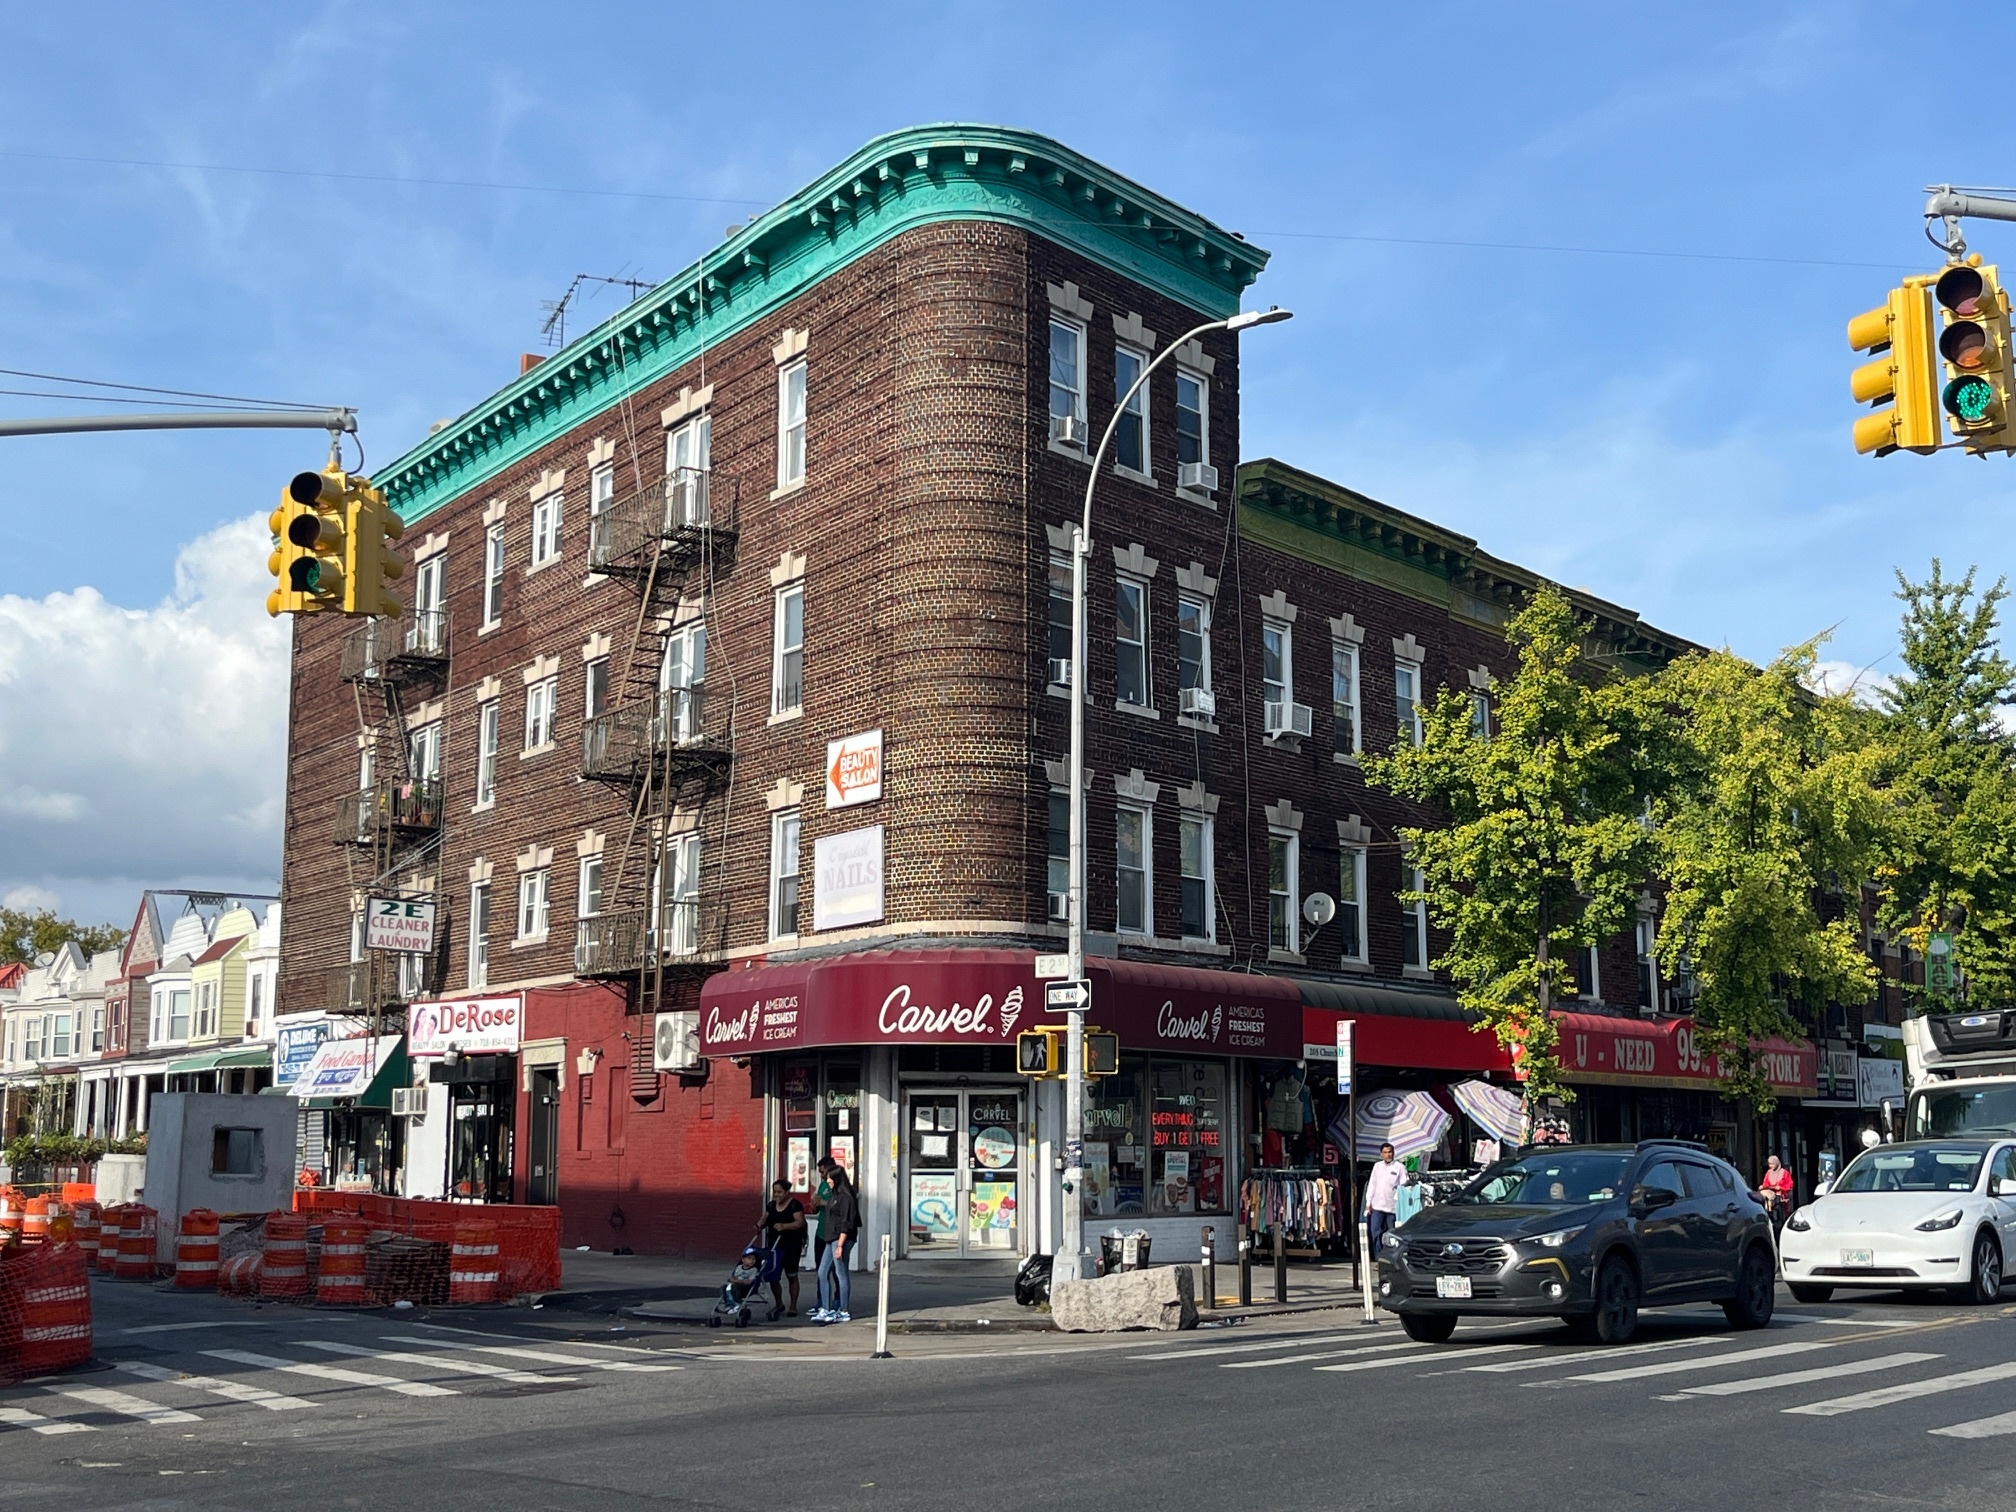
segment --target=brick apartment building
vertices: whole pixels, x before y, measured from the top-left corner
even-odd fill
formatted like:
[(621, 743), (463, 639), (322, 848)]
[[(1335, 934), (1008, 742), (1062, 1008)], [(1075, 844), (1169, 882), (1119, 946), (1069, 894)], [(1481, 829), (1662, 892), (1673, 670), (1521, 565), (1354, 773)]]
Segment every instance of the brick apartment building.
[[(1014, 1033), (1042, 1016), (1034, 956), (1063, 948), (1063, 765), (1068, 749), (1068, 541), (1095, 439), (1141, 364), (1189, 329), (1233, 313), (1268, 254), (1052, 140), (963, 125), (886, 135), (617, 315), (453, 420), (374, 479), (404, 514), (413, 611), (400, 626), (302, 618), (295, 635), (279, 1009), (327, 1035), (390, 1026), (328, 1108), (331, 1174), (430, 1195), (560, 1203), (569, 1244), (717, 1253), (746, 1239), (765, 1183), (832, 1149), (858, 1170), (872, 1247), (887, 1232), (901, 1254), (1012, 1254), (1053, 1247), (1061, 1095), (1013, 1074)], [(1407, 806), (1366, 786), (1356, 756), (1399, 736), (1440, 688), (1468, 689), (1487, 721), (1507, 610), (1537, 579), (1468, 539), (1273, 460), (1240, 464), (1238, 343), (1213, 331), (1158, 370), (1098, 479), (1088, 652), (1089, 867), (1095, 1022), (1121, 1035), (1122, 1070), (1097, 1086), (1088, 1120), (1088, 1221), (1193, 1243), (1201, 1216), (1228, 1238), (1246, 1187), (1322, 1173), (1335, 1084), (1321, 1057), (1350, 1015), (1369, 1087), (1426, 1088), (1509, 1073), (1427, 967), (1442, 943), (1400, 900)], [(1671, 1008), (1640, 933), (1584, 964), (1586, 996), (1634, 1015)], [(424, 959), (364, 949), (368, 897), (433, 899), (438, 946)], [(1605, 652), (1654, 667), (1685, 644), (1583, 594)], [(426, 1067), (419, 1117), (390, 1115), (415, 1066)], [(1312, 930), (1302, 906), (1317, 891), (1338, 900), (1337, 918)]]

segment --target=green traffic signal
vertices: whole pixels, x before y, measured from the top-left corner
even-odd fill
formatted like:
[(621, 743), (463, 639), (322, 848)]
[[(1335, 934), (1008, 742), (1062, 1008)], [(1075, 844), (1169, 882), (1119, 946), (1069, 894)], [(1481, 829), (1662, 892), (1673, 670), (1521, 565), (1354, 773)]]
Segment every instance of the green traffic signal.
[(1945, 387), (1942, 394), (1942, 402), (1947, 411), (1964, 422), (1979, 422), (1991, 417), (1995, 406), (1995, 391), (1993, 385), (1984, 377), (1969, 375), (1953, 379)]

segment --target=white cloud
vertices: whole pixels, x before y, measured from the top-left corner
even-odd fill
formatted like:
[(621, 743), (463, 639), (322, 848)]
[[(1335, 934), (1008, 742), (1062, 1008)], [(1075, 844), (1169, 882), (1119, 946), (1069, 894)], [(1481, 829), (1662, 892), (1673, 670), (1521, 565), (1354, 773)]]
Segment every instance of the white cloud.
[(215, 885), (269, 882), (278, 875), (286, 729), (289, 627), (264, 614), (268, 539), (262, 515), (215, 528), (183, 547), (176, 560), (174, 593), (151, 609), (123, 609), (89, 587), (36, 599), (0, 595), (0, 826), (0, 889), (45, 899), (60, 896), (105, 912), (134, 879), (202, 878)]
[(30, 885), (24, 885), (13, 888), (0, 897), (0, 906), (23, 911), (37, 911), (57, 908), (61, 901), (59, 895), (46, 889)]
[(1874, 707), (1882, 693), (1889, 688), (1891, 680), (1886, 674), (1850, 662), (1829, 659), (1816, 662), (1806, 682), (1814, 691), (1826, 694), (1852, 693), (1857, 702)]

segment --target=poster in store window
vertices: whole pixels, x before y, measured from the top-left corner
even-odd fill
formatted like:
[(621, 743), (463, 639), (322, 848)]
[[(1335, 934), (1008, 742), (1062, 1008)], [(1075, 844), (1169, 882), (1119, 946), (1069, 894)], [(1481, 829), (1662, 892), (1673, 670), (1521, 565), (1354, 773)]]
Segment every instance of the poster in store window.
[(810, 1191), (811, 1153), (811, 1137), (807, 1135), (794, 1135), (787, 1138), (787, 1163), (786, 1178), (793, 1192)]
[(944, 1243), (953, 1239), (956, 1225), (957, 1173), (912, 1171), (910, 1179), (910, 1227), (913, 1239), (928, 1243)]
[(830, 1151), (831, 1157), (846, 1173), (851, 1180), (857, 1180), (855, 1155), (856, 1141), (853, 1135), (839, 1135), (833, 1138)]
[(1016, 1224), (1016, 1182), (977, 1180), (973, 1184), (970, 1200), (970, 1228), (976, 1236), (990, 1231), (1013, 1230)]
[(1112, 1146), (1107, 1142), (1087, 1142), (1084, 1147), (1083, 1184), (1084, 1210), (1087, 1214), (1101, 1216), (1110, 1215), (1114, 1210), (1110, 1155)]

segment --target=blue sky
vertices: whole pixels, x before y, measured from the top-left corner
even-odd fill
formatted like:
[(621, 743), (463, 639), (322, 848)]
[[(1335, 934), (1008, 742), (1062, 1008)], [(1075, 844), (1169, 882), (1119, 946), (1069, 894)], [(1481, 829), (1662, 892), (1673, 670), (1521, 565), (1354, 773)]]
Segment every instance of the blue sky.
[[(1247, 340), (1244, 429), (1249, 455), (1274, 454), (1478, 537), (1488, 549), (1632, 607), (1670, 631), (1758, 656), (1833, 625), (1842, 661), (1880, 663), (1894, 642), (1893, 566), (2008, 565), (2003, 519), (2016, 461), (1853, 455), (1843, 325), (1901, 275), (1937, 264), (1919, 229), (1923, 184), (2016, 179), (2016, 121), (1939, 87), (1956, 59), (2005, 56), (2016, 29), (2004, 11), (1911, 5), (975, 5), (700, 7), (582, 3), (560, 6), (355, 3), (10, 9), (0, 20), (0, 367), (359, 407), (370, 460), (380, 464), (514, 374), (520, 352), (540, 349), (541, 308), (578, 272), (662, 277), (883, 130), (930, 120), (1000, 121), (1049, 133), (1273, 251), (1253, 298), (1298, 315)], [(263, 624), (263, 516), (287, 474), (322, 457), (313, 433), (0, 439), (0, 891), (105, 915), (141, 883), (271, 884), (277, 863), (284, 629)], [(1973, 245), (2016, 266), (2016, 227), (1981, 226)], [(371, 181), (386, 178), (560, 186), (573, 194)], [(77, 407), (0, 395), (0, 415)], [(258, 174), (77, 159), (288, 170)]]

